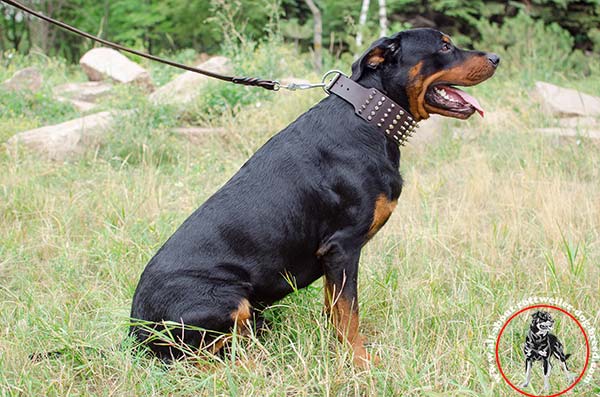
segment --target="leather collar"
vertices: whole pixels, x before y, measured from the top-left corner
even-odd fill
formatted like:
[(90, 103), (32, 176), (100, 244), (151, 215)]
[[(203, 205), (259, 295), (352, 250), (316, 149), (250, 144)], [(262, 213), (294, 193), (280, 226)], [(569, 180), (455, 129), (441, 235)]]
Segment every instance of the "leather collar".
[(325, 88), (327, 92), (333, 93), (345, 100), (353, 106), (356, 114), (380, 131), (384, 132), (387, 137), (399, 145), (404, 146), (409, 137), (413, 135), (415, 128), (419, 127), (417, 123), (408, 111), (407, 111), (378, 90), (374, 88), (366, 88), (355, 82), (343, 74), (339, 73)]

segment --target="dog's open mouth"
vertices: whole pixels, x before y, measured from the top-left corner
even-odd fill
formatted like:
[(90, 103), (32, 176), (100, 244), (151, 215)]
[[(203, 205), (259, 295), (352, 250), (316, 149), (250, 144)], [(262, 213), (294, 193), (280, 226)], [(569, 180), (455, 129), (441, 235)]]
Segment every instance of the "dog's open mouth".
[(463, 119), (470, 117), (476, 110), (483, 118), (484, 111), (477, 99), (465, 92), (453, 86), (444, 84), (436, 84), (430, 86), (427, 90), (425, 96), (426, 103), (436, 108), (443, 110), (445, 115)]

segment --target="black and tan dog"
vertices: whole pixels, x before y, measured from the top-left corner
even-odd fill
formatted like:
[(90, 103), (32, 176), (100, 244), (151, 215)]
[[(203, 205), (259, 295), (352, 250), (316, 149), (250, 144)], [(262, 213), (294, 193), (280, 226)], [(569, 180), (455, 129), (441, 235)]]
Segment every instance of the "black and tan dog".
[[(399, 170), (400, 152), (398, 144), (356, 114), (352, 106), (338, 95), (330, 95), (272, 138), (248, 160), (234, 176), (187, 219), (150, 261), (142, 274), (133, 299), (131, 319), (149, 322), (145, 326), (134, 324), (129, 332), (164, 360), (176, 359), (208, 346), (214, 351), (223, 344), (214, 342), (215, 335), (189, 326), (222, 333), (247, 330), (252, 320), (260, 319), (260, 311), (293, 291), (290, 280), (302, 289), (324, 275), (325, 304), (340, 339), (352, 346), (355, 364), (365, 367), (371, 360), (359, 331), (357, 283), (358, 267), (361, 249), (385, 223), (394, 209), (403, 185)], [(377, 40), (352, 67), (352, 80), (364, 87), (375, 88), (409, 112), (416, 121), (428, 118), (430, 113), (463, 119), (482, 109), (474, 98), (454, 87), (476, 85), (492, 76), (500, 60), (496, 54), (458, 49), (442, 32), (431, 29), (414, 29)], [(166, 326), (170, 322), (170, 335), (180, 346), (160, 340)]]
[(531, 372), (534, 361), (542, 361), (544, 378), (544, 391), (550, 390), (550, 382), (551, 358), (554, 357), (559, 360), (568, 382), (573, 382), (574, 376), (569, 370), (566, 362), (570, 355), (564, 353), (562, 344), (557, 337), (550, 332), (554, 325), (554, 320), (548, 311), (537, 311), (532, 314), (532, 318), (530, 326), (523, 349), (525, 357), (526, 381), (520, 386), (523, 388), (527, 387), (531, 380)]

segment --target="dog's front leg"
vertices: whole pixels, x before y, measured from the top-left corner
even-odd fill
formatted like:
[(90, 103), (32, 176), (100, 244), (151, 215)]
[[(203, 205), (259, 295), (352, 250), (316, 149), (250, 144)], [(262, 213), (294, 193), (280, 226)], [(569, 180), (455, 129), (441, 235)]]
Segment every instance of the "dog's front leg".
[(344, 249), (344, 245), (336, 242), (330, 242), (321, 250), (321, 258), (325, 273), (325, 310), (329, 315), (337, 333), (338, 339), (343, 342), (347, 342), (352, 347), (354, 364), (361, 368), (367, 368), (372, 361), (378, 362), (378, 358), (370, 356), (364, 347), (365, 339), (359, 332), (357, 281), (358, 265), (360, 254), (359, 248), (352, 250)]
[(550, 382), (549, 382), (551, 367), (550, 359), (548, 358), (547, 358), (543, 360), (544, 380), (544, 391), (549, 391), (550, 389)]
[(526, 378), (525, 382), (521, 385), (521, 388), (526, 388), (529, 384), (531, 380), (531, 373), (532, 365), (533, 361), (528, 358), (526, 360), (525, 366), (526, 364)]

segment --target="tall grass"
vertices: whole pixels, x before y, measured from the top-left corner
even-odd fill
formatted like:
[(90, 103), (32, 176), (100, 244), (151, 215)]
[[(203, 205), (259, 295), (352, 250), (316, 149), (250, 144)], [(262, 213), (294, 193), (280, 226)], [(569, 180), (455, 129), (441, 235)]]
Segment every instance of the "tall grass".
[[(338, 342), (321, 312), (323, 291), (319, 282), (291, 295), (267, 311), (271, 329), (259, 338), (238, 339), (227, 357), (195, 364), (179, 363), (170, 368), (131, 352), (125, 339), (131, 298), (140, 274), (147, 261), (190, 212), (217, 190), (267, 139), (322, 97), (321, 91), (269, 94), (248, 103), (227, 103), (209, 121), (226, 129), (224, 136), (208, 136), (202, 146), (193, 146), (170, 132), (175, 125), (201, 120), (166, 108), (153, 108), (139, 92), (125, 90), (106, 104), (137, 110), (110, 133), (99, 148), (65, 163), (52, 163), (29, 153), (0, 153), (0, 395), (267, 395), (512, 396), (506, 384), (495, 384), (487, 371), (485, 341), (496, 319), (512, 304), (531, 295), (560, 297), (583, 309), (598, 329), (600, 278), (600, 152), (597, 141), (568, 139), (557, 141), (537, 134), (535, 128), (554, 123), (528, 95), (536, 75), (519, 74), (520, 66), (530, 67), (530, 59), (506, 57), (493, 80), (469, 90), (482, 99), (489, 117), (451, 123), (434, 143), (408, 145), (402, 152), (401, 170), (406, 182), (399, 204), (387, 225), (364, 249), (360, 269), (361, 328), (384, 364), (362, 373), (349, 365), (349, 350)], [(600, 77), (596, 74), (578, 81), (555, 75), (555, 82), (584, 88), (589, 93), (600, 92)], [(24, 126), (22, 111), (1, 113), (4, 136)], [(32, 125), (71, 117), (45, 108), (33, 116)], [(61, 357), (34, 362), (27, 357), (31, 352), (64, 349)], [(287, 49), (270, 53), (252, 51), (256, 63), (268, 55), (294, 61)], [(211, 87), (211, 96), (234, 89), (220, 85)], [(600, 393), (598, 385), (578, 392), (580, 396)], [(27, 94), (11, 94), (10, 108)], [(58, 75), (72, 76), (60, 65)], [(297, 72), (315, 76), (298, 66)], [(250, 91), (238, 87), (236, 95)]]

